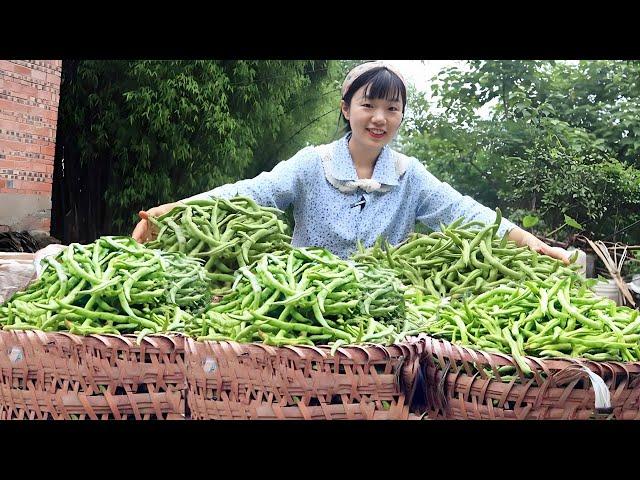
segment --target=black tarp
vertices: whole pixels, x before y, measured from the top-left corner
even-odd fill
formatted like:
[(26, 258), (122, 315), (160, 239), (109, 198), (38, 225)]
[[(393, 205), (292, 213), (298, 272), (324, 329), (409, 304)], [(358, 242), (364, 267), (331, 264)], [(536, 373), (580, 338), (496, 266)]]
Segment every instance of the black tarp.
[(9, 232), (0, 232), (0, 252), (13, 252), (34, 253), (38, 250), (52, 243), (60, 243), (58, 240), (45, 234), (35, 234), (33, 235), (27, 231), (18, 232), (16, 231), (11, 231)]

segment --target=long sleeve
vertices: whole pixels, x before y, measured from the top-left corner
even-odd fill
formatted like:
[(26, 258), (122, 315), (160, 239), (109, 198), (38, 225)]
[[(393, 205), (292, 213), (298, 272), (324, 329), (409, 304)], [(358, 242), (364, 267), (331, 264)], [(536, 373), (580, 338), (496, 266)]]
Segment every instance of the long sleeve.
[[(495, 222), (496, 212), (482, 205), (471, 197), (463, 195), (446, 183), (439, 180), (434, 176), (419, 162), (415, 160), (414, 167), (414, 177), (418, 194), (418, 202), (416, 212), (416, 220), (435, 230), (439, 228), (440, 222), (447, 224), (462, 216), (468, 221), (477, 220), (487, 224)], [(503, 217), (497, 233), (501, 236), (508, 231), (516, 227), (516, 225)]]
[(306, 167), (315, 154), (311, 146), (298, 151), (291, 159), (278, 163), (270, 172), (263, 172), (256, 177), (217, 187), (211, 190), (188, 198), (183, 201), (216, 197), (228, 198), (238, 195), (250, 197), (260, 205), (274, 207), (284, 210), (295, 201), (299, 189), (301, 176), (305, 174)]

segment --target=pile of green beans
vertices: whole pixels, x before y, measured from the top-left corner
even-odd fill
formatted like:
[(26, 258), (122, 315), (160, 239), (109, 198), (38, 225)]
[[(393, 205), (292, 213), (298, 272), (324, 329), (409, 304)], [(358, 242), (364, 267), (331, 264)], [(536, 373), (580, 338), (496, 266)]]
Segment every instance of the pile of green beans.
[(401, 291), (402, 285), (391, 271), (368, 265), (358, 265), (342, 260), (323, 248), (296, 248), (290, 247), (285, 250), (266, 254), (251, 266), (240, 268), (232, 286), (224, 295), (220, 303), (214, 304), (202, 315), (193, 317), (193, 321), (184, 331), (199, 340), (232, 340), (240, 342), (256, 341), (278, 346), (283, 345), (315, 344), (332, 345), (334, 350), (342, 345), (364, 343), (390, 344), (417, 332), (416, 326), (407, 320), (404, 314), (404, 300)]
[(44, 268), (40, 277), (24, 290), (13, 295), (0, 309), (0, 323), (5, 330), (17, 330), (36, 329), (46, 331), (59, 331), (64, 330), (83, 335), (111, 333), (115, 334), (138, 333), (140, 337), (152, 333), (182, 330), (192, 313), (201, 313), (210, 303), (212, 294), (208, 291), (206, 272), (202, 266), (202, 262), (179, 253), (168, 253), (146, 248), (129, 237), (104, 236), (87, 245), (72, 243), (58, 254), (43, 259)]
[(203, 259), (211, 285), (219, 287), (231, 284), (237, 269), (252, 264), (267, 252), (281, 249), (283, 244), (291, 244), (287, 224), (278, 217), (284, 213), (276, 208), (259, 206), (250, 198), (238, 196), (230, 199), (216, 198), (209, 200), (194, 200), (179, 204), (168, 213), (157, 218), (150, 217), (150, 221), (158, 231), (157, 238), (146, 245), (150, 248), (157, 248), (170, 252), (180, 252), (192, 257)]
[(408, 314), (415, 323), (423, 325), (426, 332), (435, 337), (443, 338), (453, 343), (486, 351), (511, 354), (523, 373), (530, 374), (531, 370), (523, 359), (525, 355), (543, 358), (583, 358), (596, 361), (623, 361), (628, 362), (640, 360), (640, 320), (638, 311), (627, 307), (619, 307), (612, 300), (595, 296), (584, 282), (578, 286), (571, 277), (545, 282), (524, 281), (501, 285), (492, 290), (471, 298), (445, 298), (424, 294), (418, 289), (412, 288), (405, 292)]
[(500, 238), (495, 235), (502, 219), (499, 209), (494, 224), (486, 225), (475, 221), (464, 224), (462, 217), (448, 226), (441, 225), (441, 230), (427, 235), (416, 233), (397, 246), (390, 245), (385, 239), (379, 238), (371, 249), (364, 249), (360, 244), (358, 250), (352, 257), (357, 263), (378, 264), (395, 270), (404, 284), (414, 286), (426, 294), (437, 296), (459, 296), (481, 294), (513, 281), (531, 280), (535, 282), (546, 281), (551, 278), (580, 278), (576, 272), (579, 267), (574, 264), (566, 266), (559, 260), (535, 252), (527, 247), (519, 247), (505, 236)]

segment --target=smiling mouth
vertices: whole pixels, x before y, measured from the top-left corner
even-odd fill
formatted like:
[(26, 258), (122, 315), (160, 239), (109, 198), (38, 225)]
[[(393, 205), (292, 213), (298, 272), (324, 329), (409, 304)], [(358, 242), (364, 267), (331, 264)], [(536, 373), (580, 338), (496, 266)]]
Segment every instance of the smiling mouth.
[(371, 129), (367, 129), (368, 131), (374, 135), (380, 136), (385, 134), (386, 132), (383, 130)]

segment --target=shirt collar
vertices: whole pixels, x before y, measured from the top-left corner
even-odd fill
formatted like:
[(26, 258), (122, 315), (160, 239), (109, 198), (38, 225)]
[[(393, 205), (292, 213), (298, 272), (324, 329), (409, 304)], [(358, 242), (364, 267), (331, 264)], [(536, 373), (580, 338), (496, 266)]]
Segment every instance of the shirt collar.
[[(349, 133), (335, 142), (332, 158), (332, 174), (337, 180), (344, 181), (351, 181), (359, 179), (351, 156), (348, 147), (348, 143), (351, 133)], [(398, 185), (398, 176), (396, 172), (394, 157), (390, 148), (385, 144), (376, 162), (373, 173), (372, 179), (384, 185)]]

